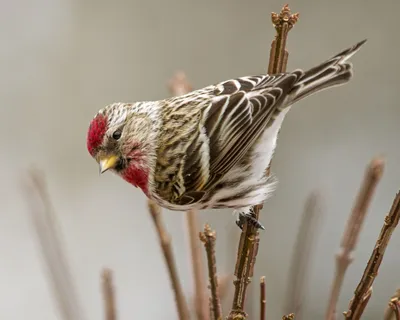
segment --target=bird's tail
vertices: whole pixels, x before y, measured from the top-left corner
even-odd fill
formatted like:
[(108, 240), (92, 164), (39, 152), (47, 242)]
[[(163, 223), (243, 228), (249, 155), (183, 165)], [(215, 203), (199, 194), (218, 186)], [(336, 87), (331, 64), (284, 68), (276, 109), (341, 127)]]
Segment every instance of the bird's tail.
[(346, 61), (356, 53), (367, 40), (366, 39), (345, 50), (317, 66), (307, 71), (299, 70), (292, 71), (295, 75), (297, 72), (298, 79), (293, 86), (289, 94), (289, 106), (300, 100), (308, 96), (325, 89), (345, 84), (352, 78), (353, 72), (353, 68), (351, 63)]

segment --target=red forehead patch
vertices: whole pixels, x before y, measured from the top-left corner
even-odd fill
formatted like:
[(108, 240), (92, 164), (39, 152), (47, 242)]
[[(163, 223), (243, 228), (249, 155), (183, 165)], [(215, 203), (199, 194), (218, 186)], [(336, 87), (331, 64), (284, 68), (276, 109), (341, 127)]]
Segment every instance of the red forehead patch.
[(105, 116), (101, 114), (98, 114), (91, 122), (89, 128), (87, 136), (87, 148), (90, 154), (93, 155), (96, 148), (100, 146), (102, 142), (107, 129), (107, 120)]

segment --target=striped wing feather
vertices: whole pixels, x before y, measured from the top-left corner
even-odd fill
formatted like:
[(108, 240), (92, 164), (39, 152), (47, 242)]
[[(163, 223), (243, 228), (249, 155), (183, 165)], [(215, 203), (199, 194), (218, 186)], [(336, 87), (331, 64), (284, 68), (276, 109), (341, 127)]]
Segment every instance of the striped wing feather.
[(201, 119), (198, 128), (193, 128), (197, 136), (191, 141), (184, 158), (184, 163), (179, 181), (174, 184), (176, 191), (173, 202), (177, 204), (186, 204), (200, 201), (204, 194), (213, 189), (223, 176), (243, 159), (255, 142), (285, 106), (285, 99), (288, 98), (292, 104), (303, 98), (323, 89), (346, 83), (352, 77), (352, 65), (346, 61), (359, 50), (366, 40), (364, 40), (343, 51), (317, 66), (305, 72), (299, 69), (290, 73), (244, 77), (222, 82), (190, 94), (180, 101), (180, 106), (185, 105), (189, 108), (196, 104), (196, 110), (202, 109)]
[[(298, 78), (296, 74), (279, 74), (274, 76), (266, 75), (239, 78), (220, 83), (214, 87), (209, 104), (204, 110), (203, 121), (200, 125), (205, 130), (198, 130), (198, 135), (189, 146), (185, 162), (183, 173), (185, 192), (178, 200), (179, 204), (186, 204), (198, 201), (209, 190), (230, 170), (243, 159), (245, 155), (277, 114), (279, 105)], [(204, 149), (209, 140), (209, 150)], [(203, 152), (200, 151), (203, 147)]]

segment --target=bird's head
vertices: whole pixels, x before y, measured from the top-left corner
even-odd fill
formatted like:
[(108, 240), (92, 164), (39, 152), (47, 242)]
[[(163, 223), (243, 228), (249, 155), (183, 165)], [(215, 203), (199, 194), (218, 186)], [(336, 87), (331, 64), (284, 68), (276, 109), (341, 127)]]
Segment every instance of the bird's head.
[(108, 106), (98, 112), (91, 122), (87, 134), (87, 148), (92, 157), (98, 162), (100, 173), (103, 173), (109, 170), (119, 175), (133, 185), (141, 187), (144, 192), (147, 193), (147, 181), (149, 170), (149, 159), (152, 149), (151, 132), (152, 134), (152, 123), (147, 113), (135, 112), (135, 105), (129, 104), (116, 103)]

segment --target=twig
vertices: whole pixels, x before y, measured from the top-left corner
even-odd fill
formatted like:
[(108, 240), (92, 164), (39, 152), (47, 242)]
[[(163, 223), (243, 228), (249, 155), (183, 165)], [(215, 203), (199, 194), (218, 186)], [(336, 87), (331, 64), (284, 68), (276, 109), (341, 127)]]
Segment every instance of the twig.
[(115, 320), (117, 319), (117, 315), (115, 301), (115, 296), (113, 284), (112, 271), (109, 269), (103, 269), (102, 274), (102, 287), (104, 304), (105, 312), (105, 320)]
[(393, 314), (394, 312), (395, 318), (396, 320), (400, 320), (400, 304), (399, 300), (395, 300), (395, 301), (389, 303), (390, 306), (393, 310)]
[[(259, 294), (258, 290), (254, 290), (254, 289), (255, 288), (250, 285), (247, 290), (246, 293), (246, 298), (243, 311), (244, 310), (246, 310), (247, 316), (248, 319), (252, 319), (256, 317), (258, 314), (254, 307), (254, 303), (255, 299), (259, 299)], [(236, 224), (234, 227), (238, 228), (237, 227)]]
[(235, 273), (236, 278), (233, 283), (234, 283), (235, 289), (232, 308), (228, 318), (230, 320), (245, 319), (247, 316), (243, 308), (244, 306), (247, 286), (250, 282), (253, 275), (253, 270), (259, 242), (258, 233), (253, 227), (245, 223), (240, 237)]
[(308, 276), (310, 257), (315, 241), (315, 235), (321, 214), (321, 210), (319, 201), (320, 199), (318, 193), (314, 192), (309, 195), (305, 203), (300, 227), (297, 238), (289, 274), (289, 277), (287, 293), (287, 300), (285, 310), (285, 312), (294, 311), (297, 319), (300, 319), (301, 313), (302, 301), (304, 296), (305, 284)]
[(352, 319), (360, 320), (363, 313), (372, 295), (373, 290), (372, 285), (367, 291), (360, 301), (360, 305), (357, 311), (357, 313), (360, 315)]
[(400, 320), (400, 302), (398, 298), (396, 299), (392, 299), (392, 300), (389, 304), (390, 309), (392, 314), (391, 314), (389, 319), (391, 319), (394, 314), (395, 320)]
[(186, 213), (187, 222), (188, 226), (188, 236), (189, 236), (192, 259), (193, 272), (195, 287), (195, 305), (197, 317), (198, 320), (207, 320), (207, 300), (206, 285), (204, 279), (204, 270), (203, 261), (201, 256), (200, 245), (196, 236), (199, 231), (198, 225), (199, 227), (197, 211), (191, 210)]
[(260, 280), (260, 320), (265, 320), (266, 318), (266, 291), (265, 282), (265, 278), (263, 275)]
[(179, 71), (170, 79), (168, 83), (168, 87), (172, 94), (176, 96), (179, 96), (187, 93), (193, 90), (193, 88), (187, 79), (187, 78), (184, 72), (180, 71)]
[(213, 304), (212, 299), (213, 298), (209, 297), (209, 319), (214, 319)]
[(29, 172), (29, 185), (24, 189), (31, 212), (30, 217), (33, 223), (47, 269), (50, 282), (59, 308), (60, 316), (63, 320), (80, 320), (84, 319), (83, 314), (75, 288), (74, 283), (63, 244), (62, 236), (55, 212), (49, 196), (43, 172), (34, 169)]
[[(189, 210), (186, 215), (188, 235), (190, 244), (195, 290), (195, 306), (197, 318), (199, 320), (208, 320), (207, 294), (206, 289), (205, 274), (201, 250), (197, 237), (198, 232), (200, 231), (198, 213), (196, 210)], [(173, 95), (177, 96), (185, 94), (189, 92), (193, 89), (183, 72), (177, 72), (168, 83), (169, 89)]]
[(298, 20), (300, 13), (290, 14), (290, 10), (287, 4), (282, 8), (280, 14), (278, 14), (273, 12), (271, 15), (272, 22), (277, 32), (275, 39), (272, 43), (271, 47), (269, 63), (268, 70), (268, 74), (274, 74), (284, 72), (286, 71), (287, 62), (288, 58), (288, 53), (286, 49), (286, 42), (288, 33), (290, 30)]
[(399, 221), (400, 217), (400, 192), (398, 192), (393, 202), (390, 212), (385, 218), (384, 224), (375, 246), (362, 277), (354, 293), (354, 297), (349, 304), (348, 311), (344, 313), (346, 319), (359, 320), (372, 292), (372, 285), (377, 275), (387, 246), (388, 246), (391, 236)]
[(200, 239), (204, 244), (206, 250), (209, 276), (212, 304), (212, 312), (215, 320), (222, 320), (222, 311), (220, 301), (218, 294), (218, 281), (216, 267), (215, 247), (216, 235), (215, 231), (211, 230), (210, 226), (207, 223), (204, 228), (204, 232), (200, 232)]
[[(299, 13), (290, 14), (290, 7), (286, 4), (282, 9), (279, 14), (272, 12), (271, 17), (272, 22), (277, 33), (274, 39), (271, 44), (270, 54), (268, 68), (268, 74), (274, 74), (284, 72), (286, 71), (287, 63), (289, 54), (286, 48), (286, 44), (288, 33), (293, 27), (299, 19)], [(269, 176), (270, 172), (271, 161), (266, 169), (266, 175)], [(260, 211), (262, 208), (260, 206)]]
[(391, 297), (390, 302), (389, 302), (384, 314), (384, 320), (394, 320), (392, 319), (400, 320), (400, 288), (398, 289), (397, 289), (395, 294)]
[[(248, 316), (244, 310), (244, 306), (246, 298), (247, 287), (250, 282), (253, 275), (254, 266), (258, 250), (259, 240), (259, 235), (258, 231), (254, 226), (250, 225), (246, 221), (243, 227), (239, 242), (235, 271), (235, 278), (234, 282), (235, 288), (232, 308), (228, 318), (232, 320), (237, 319), (244, 319)], [(287, 54), (285, 51), (286, 39), (289, 31), (296, 22), (298, 18), (298, 14), (290, 14), (289, 6), (285, 5), (279, 15), (272, 12), (272, 21), (277, 32), (275, 39), (272, 43), (268, 70), (272, 73), (277, 73), (285, 70), (287, 61)], [(259, 213), (262, 208), (262, 203), (253, 209), (256, 219), (259, 219)], [(269, 168), (265, 171), (269, 174)]]
[(364, 179), (354, 205), (351, 215), (348, 220), (346, 229), (341, 242), (341, 252), (336, 255), (336, 266), (335, 277), (332, 284), (330, 298), (326, 314), (326, 320), (334, 320), (336, 317), (336, 307), (346, 270), (353, 260), (352, 253), (355, 249), (361, 228), (377, 185), (379, 182), (383, 173), (384, 167), (384, 161), (380, 158), (375, 158), (370, 163), (366, 170)]
[(160, 243), (163, 253), (168, 270), (175, 297), (179, 318), (181, 320), (185, 320), (189, 319), (189, 311), (180, 283), (173, 254), (170, 237), (166, 231), (161, 220), (161, 208), (157, 205), (151, 200), (148, 200), (148, 207), (154, 222), (159, 238)]

